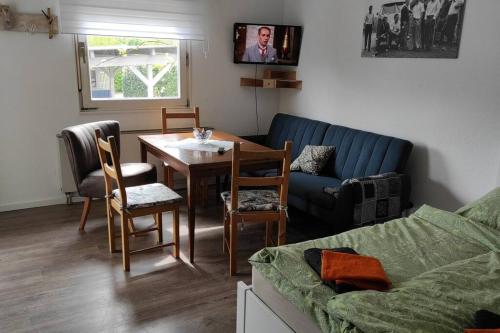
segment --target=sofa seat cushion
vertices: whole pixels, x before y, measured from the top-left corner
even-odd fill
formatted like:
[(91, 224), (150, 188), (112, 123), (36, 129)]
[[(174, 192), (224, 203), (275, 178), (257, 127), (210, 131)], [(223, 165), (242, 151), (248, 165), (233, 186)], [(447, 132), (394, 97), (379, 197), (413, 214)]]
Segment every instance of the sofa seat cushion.
[[(238, 192), (238, 211), (242, 212), (247, 211), (278, 211), (280, 207), (279, 194), (274, 190), (242, 190)], [(229, 212), (231, 209), (231, 191), (227, 191), (220, 194), (225, 203)]]
[(324, 192), (324, 187), (336, 187), (341, 185), (341, 181), (337, 178), (322, 176), (316, 176), (300, 172), (291, 172), (289, 180), (289, 193), (293, 194), (293, 195), (311, 203), (325, 208), (332, 209), (335, 207), (335, 198), (331, 195)]
[[(154, 165), (147, 163), (121, 163), (121, 169), (125, 187), (128, 187), (142, 185), (150, 183), (155, 183), (157, 179), (156, 169)], [(80, 186), (80, 194), (83, 196), (102, 198), (106, 195), (105, 190), (104, 173), (102, 169), (98, 169), (88, 174), (88, 175), (82, 182)]]
[[(152, 184), (148, 184), (139, 186), (126, 187), (125, 190), (127, 198), (127, 209), (136, 209), (171, 204), (180, 203), (183, 199), (180, 195), (166, 186), (160, 183), (156, 183)], [(114, 197), (120, 200), (120, 191), (116, 188), (112, 193)]]

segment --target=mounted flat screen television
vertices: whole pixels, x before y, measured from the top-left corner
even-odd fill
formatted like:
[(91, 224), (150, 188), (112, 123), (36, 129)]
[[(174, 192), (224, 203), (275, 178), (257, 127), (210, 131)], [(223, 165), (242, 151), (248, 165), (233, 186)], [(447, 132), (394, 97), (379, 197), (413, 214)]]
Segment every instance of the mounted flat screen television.
[(299, 59), (302, 35), (302, 26), (272, 25), (244, 23), (234, 23), (234, 63), (252, 64), (281, 65), (297, 66)]

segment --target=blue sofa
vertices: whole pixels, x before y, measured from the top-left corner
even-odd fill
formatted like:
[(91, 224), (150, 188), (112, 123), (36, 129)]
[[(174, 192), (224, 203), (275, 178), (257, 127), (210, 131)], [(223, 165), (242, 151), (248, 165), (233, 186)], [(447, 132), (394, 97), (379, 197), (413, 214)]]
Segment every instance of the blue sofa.
[[(259, 137), (256, 141), (274, 149), (282, 149), (286, 140), (293, 141), (292, 161), (298, 156), (306, 145), (332, 145), (336, 147), (336, 151), (320, 176), (297, 172), (290, 173), (288, 205), (328, 223), (333, 230), (337, 232), (346, 230), (352, 227), (353, 205), (353, 196), (351, 184), (341, 184), (348, 179), (359, 178), (393, 172), (400, 174), (404, 173), (405, 166), (413, 147), (411, 142), (404, 140), (309, 119), (280, 113), (274, 117), (268, 135)], [(404, 178), (404, 198), (401, 209), (405, 209), (409, 198), (410, 186), (409, 178)], [(324, 187), (338, 187), (338, 194), (333, 196), (324, 192)], [(274, 171), (269, 170), (262, 172), (267, 174)]]

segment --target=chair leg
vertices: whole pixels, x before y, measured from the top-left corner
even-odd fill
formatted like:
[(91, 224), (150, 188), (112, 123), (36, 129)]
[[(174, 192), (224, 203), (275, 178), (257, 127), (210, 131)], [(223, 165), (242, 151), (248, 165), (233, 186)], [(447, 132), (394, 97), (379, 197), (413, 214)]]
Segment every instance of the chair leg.
[(223, 214), (223, 220), (224, 228), (223, 233), (222, 252), (225, 253), (226, 251), (226, 243), (228, 239), (229, 231), (229, 226), (227, 212), (227, 208), (225, 204), (224, 203)]
[(86, 197), (84, 200), (84, 205), (81, 217), (79, 228), (80, 231), (84, 231), (84, 227), (85, 227), (88, 216), (90, 210), (92, 199), (91, 197)]
[(236, 249), (237, 243), (237, 223), (235, 219), (231, 216), (230, 225), (230, 244), (229, 248), (230, 260), (230, 276), (232, 276), (236, 275), (237, 267), (237, 253)]
[(114, 253), (118, 251), (116, 249), (115, 234), (114, 217), (112, 209), (107, 199), (107, 213), (108, 227), (108, 231), (109, 247), (110, 253)]
[(286, 217), (285, 213), (281, 213), (280, 216), (279, 224), (278, 229), (278, 246), (285, 245), (286, 241)]
[(130, 218), (129, 217), (128, 222), (129, 233), (133, 233), (137, 231), (136, 229), (132, 218)]
[(179, 257), (180, 244), (179, 227), (179, 209), (178, 207), (174, 209), (173, 214), (173, 232), (174, 252), (174, 257), (178, 259)]
[(272, 230), (273, 222), (267, 221), (266, 222), (266, 234), (265, 243), (266, 247), (269, 247), (273, 245), (272, 234)]
[(162, 244), (163, 242), (163, 233), (162, 218), (162, 214), (161, 212), (155, 214), (156, 225), (158, 229), (158, 244)]
[(127, 272), (130, 271), (130, 263), (129, 242), (129, 232), (127, 222), (129, 220), (127, 216), (126, 215), (122, 213), (121, 216), (121, 225), (122, 247), (123, 270)]

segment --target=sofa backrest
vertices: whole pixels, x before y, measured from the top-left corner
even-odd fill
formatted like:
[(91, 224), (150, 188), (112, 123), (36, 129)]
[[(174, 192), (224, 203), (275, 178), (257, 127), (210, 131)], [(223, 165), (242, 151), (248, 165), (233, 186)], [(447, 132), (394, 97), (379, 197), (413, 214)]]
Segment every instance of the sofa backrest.
[(293, 140), (292, 160), (298, 156), (306, 145), (332, 145), (336, 147), (336, 152), (326, 167), (324, 173), (342, 180), (380, 174), (390, 172), (403, 172), (413, 146), (409, 141), (341, 126), (333, 125), (323, 122), (295, 116), (278, 113), (273, 120), (266, 141), (266, 145), (274, 149), (283, 149), (286, 140)]
[(341, 126), (331, 125), (327, 130), (322, 141), (321, 145), (332, 145), (336, 147), (335, 154), (327, 166), (325, 172), (330, 175), (342, 180), (380, 174), (390, 172), (403, 172), (413, 146), (409, 141)]
[(305, 145), (321, 145), (326, 131), (330, 124), (323, 122), (309, 119), (290, 115), (278, 113), (273, 119), (266, 141), (266, 146), (276, 149), (283, 149), (286, 140), (290, 140), (293, 142), (292, 151), (292, 160), (296, 158), (302, 151)]

